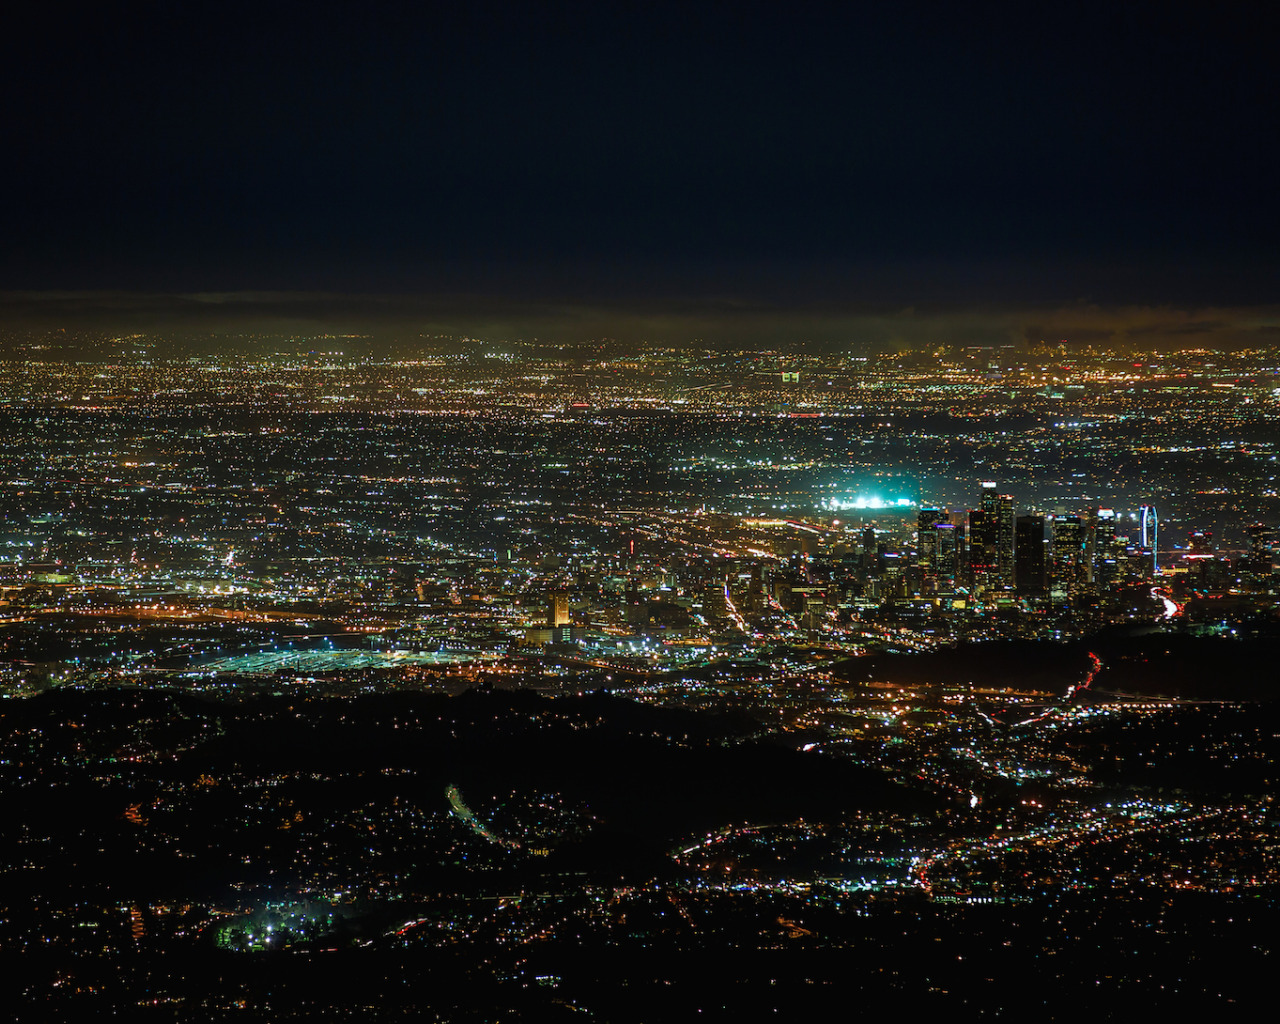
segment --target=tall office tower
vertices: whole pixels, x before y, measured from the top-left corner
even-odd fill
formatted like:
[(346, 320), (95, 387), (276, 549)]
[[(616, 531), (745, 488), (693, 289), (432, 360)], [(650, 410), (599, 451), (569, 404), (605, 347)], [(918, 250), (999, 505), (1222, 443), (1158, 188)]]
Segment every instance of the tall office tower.
[(1093, 540), (1093, 551), (1090, 559), (1092, 568), (1094, 581), (1103, 587), (1110, 586), (1119, 578), (1125, 546), (1123, 539), (1117, 537), (1116, 528), (1118, 520), (1114, 510), (1107, 508), (1098, 508), (1094, 516), (1095, 524)]
[(1031, 596), (1044, 594), (1046, 587), (1046, 549), (1045, 516), (1034, 513), (1016, 518), (1015, 573), (1014, 577), (1015, 587), (1020, 594)]
[(1073, 594), (1088, 582), (1087, 559), (1087, 530), (1085, 522), (1078, 516), (1054, 516), (1051, 523), (1051, 566), (1050, 571), (1051, 591), (1065, 595)]
[(547, 625), (553, 627), (565, 626), (570, 624), (570, 618), (568, 604), (568, 593), (563, 590), (548, 591), (546, 608), (547, 614)]
[(750, 576), (746, 592), (746, 605), (749, 612), (760, 613), (767, 605), (765, 583), (762, 570), (759, 565), (753, 565), (750, 571)]
[(1001, 494), (996, 498), (998, 572), (1001, 585), (1010, 589), (1014, 584), (1015, 560), (1015, 515), (1014, 500), (1011, 495)]
[(968, 579), (969, 575), (968, 541), (967, 526), (967, 512), (963, 510), (953, 510), (949, 515), (947, 520), (953, 528), (955, 558), (953, 580)]
[(975, 585), (987, 588), (1008, 588), (1013, 586), (1015, 546), (1014, 502), (1012, 495), (998, 494), (995, 481), (983, 481), (979, 510), (969, 511), (969, 547), (970, 573)]
[(936, 551), (933, 571), (937, 582), (938, 589), (944, 593), (953, 591), (959, 568), (959, 543), (963, 531), (949, 522), (943, 521), (935, 524), (936, 538)]
[(704, 617), (710, 621), (720, 621), (728, 618), (728, 599), (726, 583), (721, 579), (709, 582), (704, 586), (702, 596), (702, 608)]
[(1014, 500), (1011, 495), (998, 493), (998, 484), (993, 481), (985, 481), (981, 483), (982, 491), (979, 509), (991, 517), (988, 528), (990, 532), (989, 541), (994, 547), (994, 568), (996, 581), (1000, 586), (1009, 587), (1013, 586), (1015, 541), (1015, 517)]
[(967, 575), (974, 589), (988, 590), (996, 585), (998, 558), (997, 528), (995, 513), (981, 509), (970, 509), (968, 515), (968, 568)]
[(1280, 553), (1280, 527), (1269, 527), (1260, 523), (1245, 527), (1249, 545), (1249, 554), (1248, 558), (1250, 571), (1259, 576), (1271, 576), (1275, 571)]
[(1084, 566), (1086, 583), (1094, 583), (1094, 569), (1096, 557), (1096, 549), (1098, 518), (1098, 509), (1087, 509), (1081, 516), (1085, 532), (1085, 557)]
[(917, 515), (917, 564), (927, 574), (934, 570), (937, 556), (938, 524), (944, 520), (944, 513), (938, 508), (921, 508)]
[(1158, 574), (1158, 518), (1155, 505), (1142, 505), (1141, 510), (1141, 546), (1143, 550), (1150, 552), (1152, 570), (1153, 574)]
[(1100, 507), (1094, 511), (1095, 531), (1095, 551), (1101, 552), (1107, 549), (1116, 538), (1118, 519), (1117, 515), (1113, 509)]

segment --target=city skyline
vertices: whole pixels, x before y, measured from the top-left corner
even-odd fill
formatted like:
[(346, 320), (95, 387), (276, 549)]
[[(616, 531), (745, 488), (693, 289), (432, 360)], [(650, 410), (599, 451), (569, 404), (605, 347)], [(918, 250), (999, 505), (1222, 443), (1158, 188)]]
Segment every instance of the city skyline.
[(752, 1009), (828, 1011), (832, 996), (963, 1014), (1037, 1004), (1048, 1018), (1129, 1007), (1229, 1009), (1265, 990), (1276, 889), (1274, 660), (1280, 640), (1280, 499), (1274, 350), (1179, 350), (1139, 359), (1045, 344), (870, 355), (454, 343), (393, 358), (324, 347), (343, 339), (269, 338), (270, 351), (159, 356), (154, 336), (91, 336), (83, 358), (49, 357), (48, 336), (30, 338), (0, 376), (0, 774), (10, 825), (0, 839), (0, 941), (23, 967), (4, 980), (19, 1018), (154, 1009), (176, 1020), (429, 1012), (465, 1021), (513, 1011), (541, 1019), (743, 1018)]
[(17, 1019), (360, 1020), (792, 1020), (849, 1007), (955, 1018), (1118, 1019), (1174, 1011), (1225, 1016), (1270, 996), (1280, 875), (1276, 662), (1280, 655), (1280, 113), (1270, 21), (1260, 5), (619, 3), (229, 3), (26, 6), (7, 19), (0, 82), (7, 99), (0, 301), (0, 926), (5, 1004)]

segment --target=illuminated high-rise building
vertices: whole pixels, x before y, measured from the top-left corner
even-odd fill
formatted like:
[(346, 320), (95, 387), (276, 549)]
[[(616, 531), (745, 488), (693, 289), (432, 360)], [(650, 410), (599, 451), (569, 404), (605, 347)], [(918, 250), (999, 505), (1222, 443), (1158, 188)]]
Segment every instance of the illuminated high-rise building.
[(968, 575), (974, 589), (989, 589), (995, 585), (998, 564), (996, 519), (993, 512), (979, 508), (969, 510), (967, 531), (968, 541)]
[(1009, 588), (1013, 586), (1015, 543), (1014, 504), (1012, 495), (998, 493), (996, 481), (983, 481), (979, 508), (969, 512), (969, 567), (974, 586), (982, 589)]
[(1087, 584), (1089, 576), (1087, 524), (1081, 516), (1055, 515), (1051, 522), (1051, 551), (1050, 574), (1051, 589), (1055, 594), (1069, 595), (1074, 594)]
[(948, 592), (954, 589), (960, 558), (960, 543), (964, 529), (955, 525), (944, 510), (933, 508), (919, 509), (917, 520), (917, 564), (921, 573), (923, 584), (927, 589)]
[(1012, 588), (1014, 581), (1015, 559), (1015, 512), (1013, 496), (1005, 494), (996, 495), (995, 507), (998, 579), (1003, 587)]
[(1141, 520), (1141, 546), (1144, 552), (1150, 551), (1151, 565), (1153, 574), (1158, 574), (1159, 570), (1158, 561), (1158, 516), (1154, 505), (1143, 505), (1140, 510)]
[(960, 546), (964, 530), (949, 522), (943, 521), (936, 524), (936, 552), (934, 566), (934, 574), (939, 590), (946, 592), (954, 590), (956, 578), (960, 567)]
[(547, 625), (551, 627), (570, 625), (570, 617), (568, 603), (568, 593), (562, 589), (548, 592), (546, 601)]
[(723, 621), (728, 618), (728, 612), (729, 602), (726, 583), (723, 579), (717, 579), (707, 583), (703, 588), (702, 597), (702, 611), (705, 618), (713, 622)]
[(938, 508), (921, 508), (917, 515), (917, 563), (926, 574), (930, 573), (936, 565), (938, 532), (938, 524), (944, 520), (945, 514)]
[(1125, 543), (1124, 539), (1117, 536), (1118, 517), (1112, 508), (1098, 508), (1094, 514), (1093, 549), (1090, 558), (1094, 582), (1104, 588), (1114, 583), (1120, 576), (1123, 566)]
[(1260, 523), (1246, 527), (1245, 531), (1248, 539), (1249, 547), (1248, 563), (1250, 571), (1258, 577), (1269, 577), (1273, 575), (1280, 560), (1280, 527), (1269, 527)]
[(1092, 584), (1094, 579), (1097, 544), (1097, 534), (1099, 518), (1098, 509), (1094, 508), (1082, 512), (1081, 519), (1084, 526), (1085, 537), (1084, 578), (1087, 583)]
[(952, 539), (954, 546), (954, 567), (953, 580), (967, 579), (969, 575), (968, 537), (967, 528), (967, 512), (962, 509), (952, 510), (947, 520), (952, 528)]

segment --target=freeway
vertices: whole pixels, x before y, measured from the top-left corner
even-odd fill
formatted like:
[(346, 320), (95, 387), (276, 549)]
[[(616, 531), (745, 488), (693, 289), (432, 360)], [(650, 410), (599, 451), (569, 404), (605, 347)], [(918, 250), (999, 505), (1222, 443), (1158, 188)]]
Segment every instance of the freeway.
[(516, 842), (506, 838), (491, 830), (484, 822), (479, 819), (463, 800), (457, 785), (450, 784), (446, 789), (446, 795), (454, 813), (479, 835), (489, 841), (498, 845), (515, 848), (520, 845)]

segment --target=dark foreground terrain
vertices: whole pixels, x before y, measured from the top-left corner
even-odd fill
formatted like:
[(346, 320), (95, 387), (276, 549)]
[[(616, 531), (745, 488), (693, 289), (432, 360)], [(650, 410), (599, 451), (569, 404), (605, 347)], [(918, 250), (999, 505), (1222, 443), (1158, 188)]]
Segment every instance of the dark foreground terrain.
[[(6, 1001), (17, 1019), (203, 1020), (794, 1019), (805, 1013), (939, 1012), (955, 1018), (1071, 1019), (1085, 1011), (1108, 1019), (1175, 1007), (1235, 1015), (1270, 987), (1280, 870), (1273, 781), (1280, 721), (1272, 703), (1063, 704), (1073, 715), (1016, 728), (966, 712), (943, 720), (927, 702), (872, 737), (859, 726), (844, 747), (816, 728), (804, 745), (746, 715), (651, 707), (605, 693), (549, 698), (526, 692), (386, 693), (346, 699), (280, 696), (218, 702), (168, 689), (62, 690), (3, 703), (0, 773), (6, 820), (0, 840), (0, 932)], [(988, 649), (991, 672), (1021, 652)], [(911, 664), (918, 687), (932, 665), (924, 657)]]

